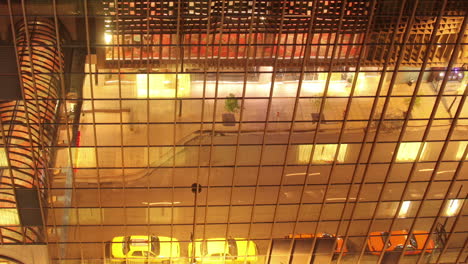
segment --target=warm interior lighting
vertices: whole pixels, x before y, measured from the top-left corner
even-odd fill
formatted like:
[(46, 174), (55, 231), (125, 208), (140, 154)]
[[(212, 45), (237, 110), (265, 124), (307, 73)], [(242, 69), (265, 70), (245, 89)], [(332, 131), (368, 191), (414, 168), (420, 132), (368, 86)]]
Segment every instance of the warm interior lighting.
[(8, 159), (6, 153), (5, 148), (0, 148), (0, 167), (8, 167)]
[(137, 74), (136, 82), (137, 84), (137, 98), (176, 98), (176, 85), (177, 87), (177, 97), (185, 97), (190, 95), (191, 85), (191, 81), (190, 74)]
[(110, 44), (112, 41), (112, 36), (111, 34), (106, 32), (105, 34), (104, 32), (104, 39), (106, 44)]
[(18, 225), (20, 224), (17, 210), (16, 208), (7, 208), (9, 209), (4, 208), (0, 208), (0, 225), (6, 225), (4, 226), (14, 225)]
[[(314, 156), (312, 162), (315, 163), (329, 163), (333, 162), (338, 146), (338, 144), (316, 144), (314, 151)], [(299, 163), (306, 164), (309, 162), (312, 151), (312, 145), (298, 145), (298, 154), (297, 159)], [(347, 150), (347, 144), (341, 144), (339, 152), (337, 159), (338, 162), (344, 162), (345, 157)]]
[[(417, 157), (418, 152), (421, 146), (422, 142), (404, 142), (400, 144), (397, 154), (396, 160), (399, 161), (415, 161)], [(427, 144), (424, 144), (420, 158), (421, 159), (423, 158), (426, 151)]]
[(461, 207), (462, 203), (461, 199), (450, 199), (447, 204), (445, 211), (446, 216), (456, 216), (459, 211)]
[(411, 202), (409, 201), (404, 201), (402, 204), (402, 205), (398, 213), (398, 218), (403, 218), (407, 217), (407, 216)]
[[(302, 85), (302, 88), (303, 96), (308, 94), (313, 95), (319, 95), (323, 93), (325, 88), (326, 81), (324, 80), (320, 80), (316, 81), (304, 81)], [(330, 81), (329, 85), (329, 89), (327, 93), (327, 94), (340, 95), (347, 95), (349, 94), (349, 90), (347, 89), (347, 85), (348, 85), (346, 81)]]
[(468, 144), (468, 141), (460, 141), (458, 144), (458, 149), (456, 155), (456, 160), (461, 160), (465, 151), (466, 148)]
[(77, 168), (83, 168), (96, 167), (96, 158), (95, 149), (91, 147), (77, 147), (75, 148), (74, 167)]

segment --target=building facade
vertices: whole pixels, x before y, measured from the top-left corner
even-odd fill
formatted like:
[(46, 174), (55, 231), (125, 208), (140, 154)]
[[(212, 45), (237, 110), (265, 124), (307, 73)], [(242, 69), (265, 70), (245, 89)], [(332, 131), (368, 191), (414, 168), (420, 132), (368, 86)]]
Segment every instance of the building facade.
[(4, 85), (0, 94), (0, 258), (9, 263), (110, 263), (466, 263), (468, 239), (466, 198), (468, 173), (464, 163), (468, 154), (467, 64), (468, 60), (467, 2), (450, 0), (313, 0), (242, 0), (54, 1), (0, 1), (0, 80)]

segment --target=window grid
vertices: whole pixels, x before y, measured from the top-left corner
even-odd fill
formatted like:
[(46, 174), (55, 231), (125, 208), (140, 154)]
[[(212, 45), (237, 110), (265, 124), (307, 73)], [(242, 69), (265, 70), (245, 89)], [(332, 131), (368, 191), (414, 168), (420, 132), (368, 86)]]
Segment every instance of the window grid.
[[(398, 259), (424, 264), (429, 254), (437, 263), (463, 260), (468, 231), (462, 224), (466, 216), (465, 162), (467, 153), (466, 112), (466, 6), (458, 1), (305, 1), (152, 1), (78, 1), (67, 6), (53, 0), (50, 11), (38, 2), (5, 3), (12, 36), (7, 44), (15, 47), (24, 100), (0, 101), (1, 149), (6, 159), (0, 163), (0, 208), (6, 216), (0, 227), (1, 245), (46, 243), (52, 263), (99, 262), (110, 259), (131, 261), (137, 251), (142, 258), (151, 259), (157, 254), (118, 239), (147, 239), (151, 236), (172, 238), (168, 255), (185, 263), (217, 257), (223, 262), (230, 262), (225, 252), (216, 252), (214, 256), (198, 255), (190, 243), (212, 239), (231, 247), (233, 242), (253, 241), (256, 252), (250, 261), (258, 263), (274, 263), (274, 252), (280, 250), (285, 263), (298, 261), (300, 243), (310, 241), (306, 256), (308, 263), (319, 256), (313, 252), (328, 232), (334, 239), (328, 263), (385, 263), (391, 252), (384, 246), (378, 255), (367, 251), (375, 232), (390, 232), (381, 238), (385, 246), (398, 232), (430, 234), (431, 239), (416, 249), (411, 239), (404, 240)], [(19, 203), (18, 188), (38, 189), (39, 208), (30, 208)], [(41, 226), (22, 225), (31, 209), (40, 209)], [(69, 23), (73, 18), (83, 29), (71, 32)], [(118, 253), (116, 245), (128, 246), (129, 253)], [(353, 243), (355, 247), (337, 249), (338, 243)], [(13, 209), (19, 216), (7, 218)], [(288, 245), (279, 250), (282, 239)]]

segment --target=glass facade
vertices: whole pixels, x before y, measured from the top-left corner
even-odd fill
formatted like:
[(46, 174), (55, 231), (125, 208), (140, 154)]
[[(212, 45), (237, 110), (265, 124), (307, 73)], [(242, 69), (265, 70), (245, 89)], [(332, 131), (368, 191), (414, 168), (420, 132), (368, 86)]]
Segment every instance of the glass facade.
[[(5, 84), (0, 95), (0, 256), (28, 264), (13, 248), (42, 250), (51, 263), (452, 263), (465, 262), (468, 256), (467, 196), (468, 112), (466, 100), (468, 77), (468, 2), (451, 0), (206, 0), (82, 0), (0, 1), (0, 82)], [(11, 98), (6, 91), (20, 92), (19, 98)], [(19, 80), (16, 87), (10, 78)]]

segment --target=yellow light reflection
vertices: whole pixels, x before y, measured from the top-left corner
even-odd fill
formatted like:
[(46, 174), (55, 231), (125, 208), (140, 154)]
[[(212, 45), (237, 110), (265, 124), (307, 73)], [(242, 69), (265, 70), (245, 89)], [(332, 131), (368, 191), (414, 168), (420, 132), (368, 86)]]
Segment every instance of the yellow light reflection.
[(96, 158), (95, 149), (91, 147), (76, 147), (74, 152), (75, 154), (74, 163), (74, 167), (77, 168), (83, 168), (96, 167)]
[(455, 216), (459, 211), (462, 203), (461, 199), (450, 199), (447, 204), (447, 206), (445, 212), (446, 216)]
[(11, 209), (1, 208), (0, 211), (0, 226), (3, 225), (7, 226), (12, 225), (20, 225), (18, 213), (16, 208)]
[(137, 74), (136, 82), (137, 84), (137, 98), (176, 98), (176, 87), (177, 89), (177, 98), (190, 96), (191, 86), (191, 81), (190, 74)]
[(461, 160), (463, 156), (465, 150), (468, 144), (468, 141), (460, 141), (458, 147), (458, 149), (456, 155), (456, 160)]
[(0, 148), (0, 167), (8, 167), (8, 159), (6, 153), (5, 148)]
[(410, 207), (411, 201), (404, 201), (402, 204), (402, 205), (398, 213), (398, 218), (403, 218), (407, 217), (408, 212)]
[[(422, 142), (404, 142), (400, 144), (397, 154), (396, 160), (399, 161), (415, 161), (417, 157), (418, 152), (421, 146)], [(426, 151), (427, 144), (424, 144), (421, 155), (420, 159), (423, 159), (424, 156)]]
[[(315, 163), (329, 163), (333, 162), (339, 144), (317, 144), (314, 150), (314, 156), (312, 162)], [(299, 163), (306, 164), (309, 162), (312, 151), (312, 145), (298, 145), (298, 154), (297, 158)], [(347, 150), (347, 144), (341, 144), (339, 152), (337, 156), (337, 162), (344, 162)]]

